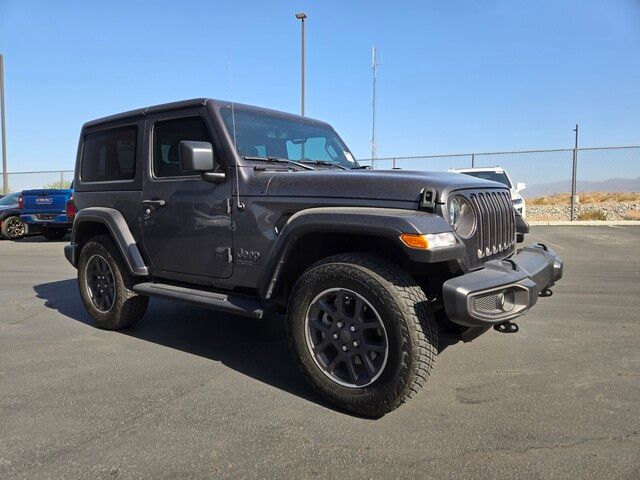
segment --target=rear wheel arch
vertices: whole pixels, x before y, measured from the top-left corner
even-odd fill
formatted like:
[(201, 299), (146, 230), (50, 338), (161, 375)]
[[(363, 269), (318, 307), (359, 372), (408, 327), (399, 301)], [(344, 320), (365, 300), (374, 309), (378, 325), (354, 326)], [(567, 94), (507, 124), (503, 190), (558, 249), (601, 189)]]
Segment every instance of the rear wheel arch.
[(90, 207), (79, 211), (74, 221), (71, 243), (75, 245), (79, 254), (84, 246), (91, 238), (101, 235), (108, 235), (118, 247), (131, 274), (135, 276), (147, 276), (149, 272), (127, 223), (122, 214), (116, 209), (101, 207)]

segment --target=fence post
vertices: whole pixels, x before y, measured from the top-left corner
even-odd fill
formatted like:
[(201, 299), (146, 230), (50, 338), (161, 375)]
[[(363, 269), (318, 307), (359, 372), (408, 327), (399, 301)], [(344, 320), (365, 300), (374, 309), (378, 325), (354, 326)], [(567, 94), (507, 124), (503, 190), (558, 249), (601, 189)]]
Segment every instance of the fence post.
[(60, 171), (60, 188), (63, 189), (64, 187), (64, 172), (62, 171)]
[(570, 220), (575, 222), (575, 213), (576, 205), (578, 201), (576, 189), (577, 189), (577, 159), (578, 137), (578, 131), (579, 127), (577, 123), (574, 130), (575, 134), (575, 143), (573, 151), (572, 174), (572, 180), (571, 203), (571, 213)]
[(474, 168), (475, 164), (475, 153), (472, 153), (471, 156), (471, 168)]
[(397, 158), (393, 157), (392, 164), (392, 169), (396, 169), (396, 159)]

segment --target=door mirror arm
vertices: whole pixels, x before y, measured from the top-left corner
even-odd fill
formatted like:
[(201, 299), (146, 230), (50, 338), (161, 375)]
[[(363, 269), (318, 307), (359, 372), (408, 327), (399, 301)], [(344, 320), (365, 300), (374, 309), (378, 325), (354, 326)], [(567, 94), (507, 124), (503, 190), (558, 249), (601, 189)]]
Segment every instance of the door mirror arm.
[(203, 180), (213, 183), (223, 183), (226, 179), (226, 173), (222, 172), (221, 173), (217, 172), (206, 172), (201, 174), (201, 176)]

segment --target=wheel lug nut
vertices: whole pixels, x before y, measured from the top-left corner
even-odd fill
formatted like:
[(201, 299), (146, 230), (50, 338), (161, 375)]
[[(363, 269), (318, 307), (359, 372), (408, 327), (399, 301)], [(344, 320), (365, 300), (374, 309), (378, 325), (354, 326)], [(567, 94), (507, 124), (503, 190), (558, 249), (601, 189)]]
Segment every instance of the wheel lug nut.
[(337, 325), (338, 328), (342, 328), (343, 325), (342, 322), (338, 322)]
[(359, 343), (357, 341), (353, 341), (353, 345), (354, 347), (358, 347)]
[(355, 326), (352, 325), (350, 328), (350, 329), (353, 333), (356, 329)]
[(334, 333), (333, 336), (334, 339), (337, 339), (338, 338), (338, 334), (336, 333)]
[(345, 345), (343, 345), (342, 348), (343, 351), (347, 351), (348, 349), (349, 348)]

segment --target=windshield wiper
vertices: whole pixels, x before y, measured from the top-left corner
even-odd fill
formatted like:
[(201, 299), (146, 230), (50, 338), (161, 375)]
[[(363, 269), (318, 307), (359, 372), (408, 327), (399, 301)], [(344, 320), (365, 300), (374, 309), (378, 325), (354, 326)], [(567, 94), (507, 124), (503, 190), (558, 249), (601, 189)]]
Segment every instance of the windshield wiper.
[(372, 168), (368, 165), (360, 165), (356, 166), (350, 168), (352, 169), (370, 169)]
[(326, 166), (334, 166), (344, 170), (348, 170), (348, 168), (342, 165), (335, 163), (323, 160), (301, 160), (300, 163), (311, 164)]
[(273, 163), (287, 163), (295, 165), (307, 170), (315, 170), (314, 168), (308, 165), (305, 165), (299, 162), (279, 157), (270, 156), (266, 157), (252, 156), (243, 156), (244, 160), (255, 161), (259, 161)]

